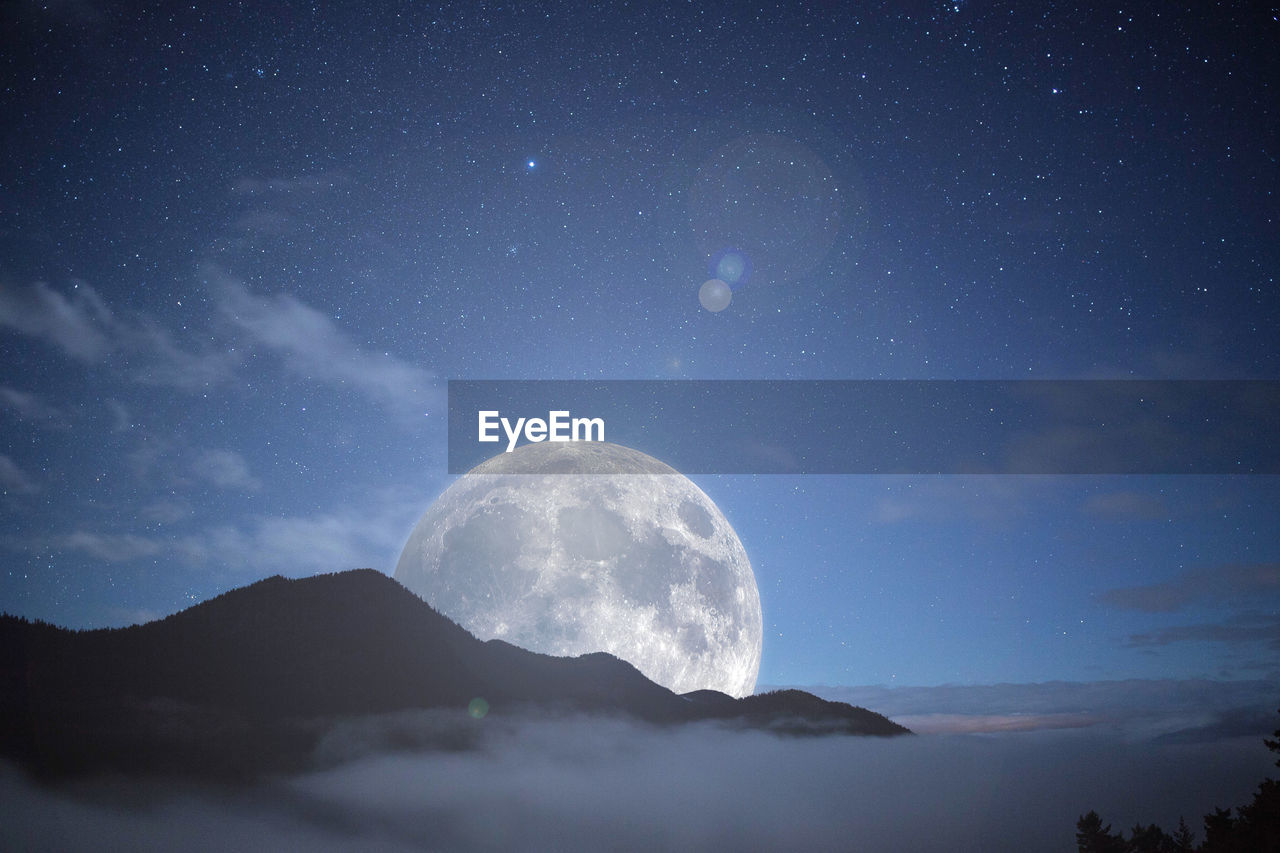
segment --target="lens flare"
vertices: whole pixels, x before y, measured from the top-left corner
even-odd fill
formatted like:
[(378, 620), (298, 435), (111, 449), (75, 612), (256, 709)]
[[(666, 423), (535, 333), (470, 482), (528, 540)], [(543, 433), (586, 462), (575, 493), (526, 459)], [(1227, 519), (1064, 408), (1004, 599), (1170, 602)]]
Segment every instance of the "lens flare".
[(732, 298), (732, 290), (725, 281), (713, 278), (703, 283), (700, 288), (698, 298), (703, 308), (714, 313), (719, 312), (728, 307)]
[(750, 277), (752, 268), (750, 259), (746, 254), (737, 248), (727, 247), (714, 254), (710, 260), (709, 273), (713, 278), (718, 279), (728, 284), (731, 288), (740, 286), (746, 283)]

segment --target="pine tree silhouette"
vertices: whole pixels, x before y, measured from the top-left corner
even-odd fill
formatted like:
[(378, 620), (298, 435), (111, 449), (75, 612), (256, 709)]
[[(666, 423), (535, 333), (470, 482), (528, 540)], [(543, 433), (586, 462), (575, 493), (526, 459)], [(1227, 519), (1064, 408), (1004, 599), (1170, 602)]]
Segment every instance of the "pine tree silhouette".
[[(1218, 808), (1204, 817), (1205, 842), (1199, 847), (1195, 847), (1195, 834), (1181, 817), (1176, 832), (1171, 837), (1156, 825), (1135, 826), (1127, 840), (1122, 833), (1112, 834), (1110, 824), (1104, 827), (1100, 816), (1093, 810), (1078, 819), (1076, 837), (1079, 853), (1204, 853), (1280, 853), (1280, 781), (1268, 778), (1260, 784), (1252, 802), (1234, 810)], [(1263, 738), (1267, 750), (1280, 754), (1280, 728), (1273, 733), (1274, 739)]]
[(1124, 853), (1125, 847), (1122, 837), (1112, 833), (1110, 824), (1103, 826), (1101, 818), (1096, 811), (1092, 810), (1078, 819), (1076, 838), (1079, 853)]

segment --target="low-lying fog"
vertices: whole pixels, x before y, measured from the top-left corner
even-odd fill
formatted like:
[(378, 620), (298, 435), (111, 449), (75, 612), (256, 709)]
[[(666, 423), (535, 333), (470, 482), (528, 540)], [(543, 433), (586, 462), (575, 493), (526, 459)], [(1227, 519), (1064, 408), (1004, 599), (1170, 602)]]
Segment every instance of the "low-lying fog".
[[(49, 789), (35, 785), (10, 765), (0, 766), (0, 848), (11, 850), (287, 849), (328, 850), (609, 850), (710, 849), (760, 850), (1073, 851), (1076, 817), (1093, 808), (1120, 829), (1155, 821), (1171, 831), (1181, 814), (1199, 833), (1204, 812), (1247, 802), (1260, 779), (1275, 769), (1258, 736), (1194, 742), (1159, 742), (1091, 728), (984, 734), (930, 734), (890, 739), (858, 738), (788, 739), (703, 725), (666, 730), (610, 719), (566, 718), (511, 723), (493, 715), (481, 720), (414, 712), (365, 721), (334, 733), (318, 752), (315, 771), (243, 788), (101, 779)], [(462, 724), (481, 733), (469, 752), (421, 751), (421, 746)]]

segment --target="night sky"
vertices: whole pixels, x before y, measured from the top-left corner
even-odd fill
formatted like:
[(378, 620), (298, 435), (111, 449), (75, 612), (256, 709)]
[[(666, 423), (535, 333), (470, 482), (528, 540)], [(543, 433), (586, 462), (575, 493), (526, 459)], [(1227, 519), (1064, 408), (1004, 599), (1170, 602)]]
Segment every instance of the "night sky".
[[(1249, 3), (1135, 4), (1096, 10), (1063, 3), (932, 2), (817, 4), (563, 3), (153, 4), (65, 1), (5, 5), (0, 85), (0, 610), (81, 628), (153, 619), (274, 573), (297, 576), (369, 566), (391, 573), (413, 523), (448, 484), (445, 383), (450, 379), (1280, 379), (1276, 10)], [(758, 575), (766, 630), (759, 684), (928, 686), (1131, 679), (1280, 680), (1280, 481), (1266, 476), (697, 476), (737, 530)], [(727, 309), (713, 314), (698, 302), (718, 251), (733, 247), (751, 262)]]

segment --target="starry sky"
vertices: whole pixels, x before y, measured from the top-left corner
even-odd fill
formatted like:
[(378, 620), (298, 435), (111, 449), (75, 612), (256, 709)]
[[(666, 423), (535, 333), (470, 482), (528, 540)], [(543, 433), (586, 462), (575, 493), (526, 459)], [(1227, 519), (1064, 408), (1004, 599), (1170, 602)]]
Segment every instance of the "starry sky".
[[(152, 619), (271, 574), (299, 576), (369, 565), (390, 573), (413, 523), (448, 483), (445, 386), (453, 379), (1278, 379), (1277, 10), (1250, 3), (1096, 5), (1041, 2), (747, 3), (215, 3), (59, 2), (6, 4), (0, 62), (0, 610), (82, 628)], [(1280, 678), (1280, 482), (1269, 476), (697, 476), (735, 527), (758, 574), (766, 630), (761, 685), (974, 685), (1064, 680)], [(705, 310), (698, 293), (727, 247), (750, 262), (724, 311)]]

